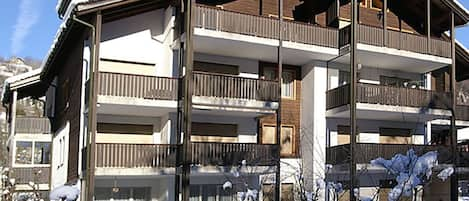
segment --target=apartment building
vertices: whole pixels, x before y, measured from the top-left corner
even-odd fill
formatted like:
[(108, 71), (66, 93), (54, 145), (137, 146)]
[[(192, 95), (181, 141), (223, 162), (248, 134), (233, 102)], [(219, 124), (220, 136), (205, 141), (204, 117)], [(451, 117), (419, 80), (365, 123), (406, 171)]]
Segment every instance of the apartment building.
[[(277, 0), (198, 1), (191, 7), (193, 28), (191, 33), (183, 31), (181, 5), (174, 1), (121, 0), (83, 1), (65, 0), (58, 3), (58, 14), (64, 21), (40, 72), (41, 90), (46, 96), (46, 112), (51, 120), (53, 143), (51, 170), (51, 189), (66, 184), (79, 183), (82, 187), (82, 200), (109, 200), (113, 199), (136, 200), (177, 200), (186, 187), (180, 180), (189, 179), (189, 196), (191, 200), (237, 200), (238, 193), (247, 189), (259, 189), (261, 199), (274, 199), (276, 183), (281, 183), (281, 199), (294, 199), (298, 171), (305, 175), (307, 191), (313, 191), (317, 178), (347, 183), (348, 145), (350, 141), (349, 103), (350, 79), (350, 1), (284, 1), (280, 21)], [(450, 66), (456, 57), (458, 80), (466, 79), (468, 62), (468, 51), (458, 43), (456, 55), (452, 55), (450, 38), (443, 33), (452, 28), (446, 14), (454, 13), (456, 26), (467, 24), (469, 13), (456, 2), (448, 0), (428, 0), (431, 19), (425, 21), (425, 1), (408, 1), (418, 6), (405, 6), (399, 1), (388, 2), (388, 12), (383, 13), (381, 1), (367, 0), (361, 3), (359, 19), (357, 109), (359, 163), (359, 168), (377, 156), (388, 157), (413, 147), (421, 153), (426, 150), (440, 150), (442, 158), (450, 152), (446, 142), (434, 140), (448, 138), (449, 118), (453, 115), (448, 108)], [(389, 188), (384, 170), (372, 167), (369, 173), (374, 180), (360, 179), (361, 195), (373, 193), (369, 187)], [(466, 106), (457, 106), (463, 108), (455, 110), (459, 127), (469, 126)], [(186, 69), (188, 51), (183, 49), (188, 46), (193, 48), (193, 67)], [(226, 181), (232, 181), (233, 187), (227, 190), (222, 187)], [(326, 170), (326, 164), (334, 164), (332, 170)], [(182, 95), (188, 88), (190, 98)], [(439, 193), (445, 201), (449, 194)], [(451, 164), (445, 157), (439, 162)], [(321, 199), (327, 199), (328, 195), (322, 192)], [(280, 66), (282, 82), (278, 82)], [(237, 167), (242, 167), (237, 178)], [(276, 129), (281, 127), (278, 138)], [(281, 119), (277, 119), (279, 107)], [(282, 65), (278, 63), (280, 54)]]
[(34, 91), (40, 88), (39, 76), (40, 70), (34, 70), (25, 73), (9, 77), (5, 80), (2, 97), (2, 102), (6, 109), (6, 120), (8, 123), (8, 136), (4, 147), (7, 151), (6, 164), (5, 168), (9, 168), (6, 181), (2, 177), (2, 190), (8, 186), (12, 186), (10, 192), (2, 195), (2, 199), (9, 200), (20, 200), (29, 198), (48, 199), (50, 189), (49, 186), (51, 166), (51, 144), (52, 136), (49, 119), (43, 116), (42, 101), (38, 99), (44, 94), (39, 91)]

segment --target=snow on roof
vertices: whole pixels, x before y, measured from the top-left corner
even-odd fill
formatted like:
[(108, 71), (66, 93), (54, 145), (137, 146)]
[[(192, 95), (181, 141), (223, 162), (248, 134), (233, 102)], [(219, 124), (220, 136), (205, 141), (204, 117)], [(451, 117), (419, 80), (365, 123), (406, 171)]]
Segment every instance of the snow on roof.
[(5, 83), (9, 83), (8, 84), (22, 80), (28, 78), (39, 75), (41, 72), (43, 70), (39, 68), (25, 73), (20, 74), (10, 77), (5, 80)]
[(453, 2), (457, 5), (462, 9), (463, 9), (464, 12), (469, 15), (469, 11), (457, 0), (453, 0)]

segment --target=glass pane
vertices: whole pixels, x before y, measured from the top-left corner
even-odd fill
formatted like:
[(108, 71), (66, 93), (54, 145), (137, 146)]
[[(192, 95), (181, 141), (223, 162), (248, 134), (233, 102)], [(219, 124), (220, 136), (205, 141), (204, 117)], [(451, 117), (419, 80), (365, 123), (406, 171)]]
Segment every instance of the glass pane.
[(263, 126), (262, 133), (262, 144), (275, 144), (276, 142), (276, 128), (275, 126), (271, 126), (265, 125), (267, 126)]
[(383, 5), (383, 1), (381, 0), (372, 0), (372, 7), (375, 8), (382, 9)]
[(275, 70), (273, 69), (264, 69), (264, 79), (267, 80), (276, 80), (277, 76), (275, 75), (277, 74)]
[(151, 195), (150, 194), (150, 188), (134, 188), (132, 198), (133, 196), (134, 201), (146, 201), (150, 200)]
[(217, 192), (216, 185), (203, 185), (202, 188), (202, 201), (216, 201)]
[(15, 159), (16, 164), (32, 164), (32, 142), (16, 142), (16, 161)]
[(98, 201), (106, 201), (111, 199), (111, 197), (112, 189), (110, 188), (96, 188), (95, 191), (95, 200)]
[(290, 71), (284, 71), (282, 74), (282, 97), (288, 97), (292, 98), (294, 95), (294, 72)]
[(35, 143), (34, 162), (36, 164), (49, 164), (50, 162), (50, 143), (48, 142), (37, 142)]
[(199, 201), (200, 199), (199, 194), (200, 196), (200, 186), (198, 185), (191, 185), (190, 188), (190, 201)]
[(281, 134), (281, 154), (286, 155), (292, 154), (293, 152), (293, 127), (282, 127)]

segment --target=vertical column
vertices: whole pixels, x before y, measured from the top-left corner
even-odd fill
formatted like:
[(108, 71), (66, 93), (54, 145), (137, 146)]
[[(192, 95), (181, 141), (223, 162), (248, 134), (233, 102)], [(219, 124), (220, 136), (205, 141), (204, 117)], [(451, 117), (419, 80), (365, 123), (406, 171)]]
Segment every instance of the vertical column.
[(17, 92), (15, 89), (12, 94), (10, 117), (10, 128), (9, 139), (13, 138), (16, 132), (16, 117), (17, 99)]
[(426, 0), (426, 24), (427, 42), (427, 53), (431, 52), (430, 51), (430, 46), (431, 28), (431, 2), (430, 0)]
[(357, 183), (356, 178), (356, 167), (355, 152), (357, 131), (356, 127), (356, 96), (357, 64), (357, 53), (356, 55), (357, 47), (357, 30), (358, 26), (357, 19), (358, 15), (357, 6), (357, 0), (352, 0), (351, 7), (351, 37), (350, 68), (351, 81), (350, 86), (350, 130), (350, 177), (350, 201), (356, 201), (357, 199), (354, 194), (354, 189)]
[(383, 6), (382, 10), (383, 14), (383, 47), (386, 47), (387, 45), (387, 37), (388, 39), (387, 30), (387, 26), (388, 28), (387, 22), (388, 14), (387, 16), (388, 4), (388, 0), (383, 0)]
[(183, 158), (182, 173), (182, 201), (189, 201), (190, 197), (190, 162), (191, 158), (190, 143), (191, 130), (192, 116), (192, 85), (193, 63), (193, 19), (194, 21), (192, 10), (193, 0), (186, 0), (184, 6), (184, 23), (185, 36), (186, 36), (184, 44), (184, 69), (185, 67), (183, 82), (184, 82), (183, 97), (184, 104), (183, 105), (183, 120), (184, 130), (183, 143), (182, 147), (183, 151), (182, 160)]
[[(458, 161), (457, 146), (457, 133), (455, 111), (456, 101), (456, 68), (455, 35), (455, 17), (454, 12), (451, 12), (451, 28), (450, 32), (451, 36), (451, 56), (452, 60), (451, 69), (451, 109), (452, 113), (451, 118), (451, 133), (450, 133), (452, 157), (453, 167), (457, 168)], [(458, 201), (458, 184), (457, 171), (452, 175), (450, 180), (451, 184), (451, 194), (450, 201)]]
[(281, 126), (282, 122), (281, 117), (282, 119), (281, 110), (282, 94), (281, 92), (283, 68), (283, 0), (279, 0), (278, 4), (279, 22), (278, 32), (279, 36), (279, 43), (277, 51), (278, 75), (278, 108), (276, 112), (276, 141), (277, 147), (276, 152), (277, 150), (276, 156), (279, 158), (276, 158), (276, 163), (275, 184), (275, 192), (274, 201), (280, 201), (280, 187), (281, 183), (280, 178), (280, 166), (281, 134)]
[(99, 85), (99, 76), (98, 72), (99, 68), (99, 53), (101, 36), (102, 20), (102, 16), (100, 12), (97, 12), (95, 18), (94, 24), (94, 28), (91, 32), (92, 42), (92, 51), (91, 53), (92, 65), (90, 73), (90, 94), (89, 111), (88, 113), (89, 119), (88, 126), (89, 124), (88, 141), (88, 151), (87, 155), (88, 159), (87, 184), (87, 191), (86, 200), (94, 201), (95, 175), (95, 159), (96, 143), (95, 143), (97, 124), (97, 115), (96, 111), (97, 105), (97, 93)]

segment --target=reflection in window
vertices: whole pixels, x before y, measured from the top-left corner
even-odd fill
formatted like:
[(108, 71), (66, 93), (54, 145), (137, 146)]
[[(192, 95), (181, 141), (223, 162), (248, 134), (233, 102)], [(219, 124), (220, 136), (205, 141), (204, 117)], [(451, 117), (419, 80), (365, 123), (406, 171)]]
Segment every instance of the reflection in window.
[(51, 149), (50, 142), (45, 142), (23, 141), (17, 141), (16, 144), (16, 156), (15, 163), (18, 164), (24, 165), (39, 164), (49, 164), (50, 162), (50, 155)]
[[(295, 71), (293, 70), (283, 70), (282, 73), (282, 92), (282, 97), (285, 98), (294, 98), (294, 87), (295, 75)], [(265, 69), (264, 70), (264, 79), (269, 80), (277, 80), (277, 70), (272, 68), (267, 68)]]
[(32, 142), (22, 142), (18, 141), (17, 143), (16, 141), (16, 158), (15, 163), (18, 164), (32, 164)]
[(49, 164), (50, 162), (50, 143), (48, 142), (35, 142), (34, 157), (34, 164)]

